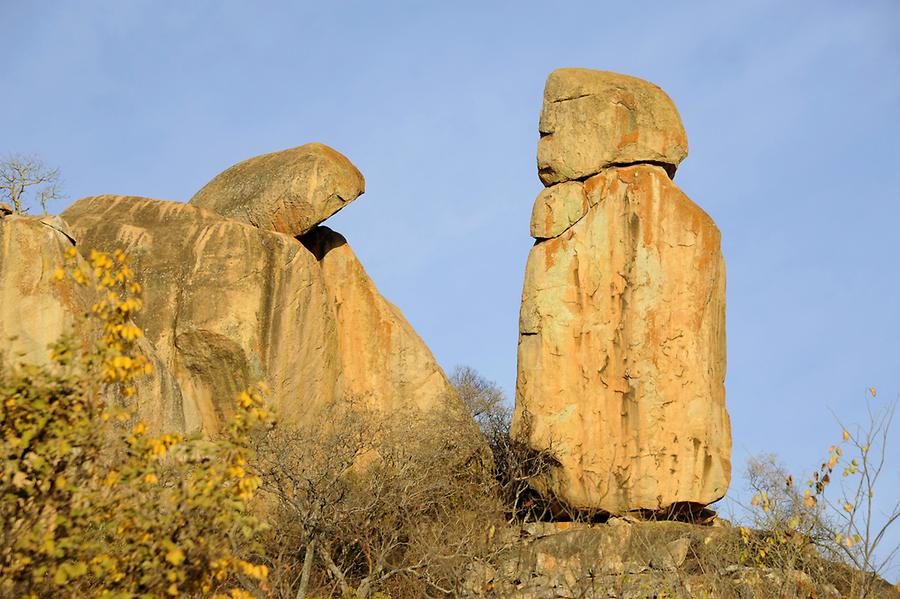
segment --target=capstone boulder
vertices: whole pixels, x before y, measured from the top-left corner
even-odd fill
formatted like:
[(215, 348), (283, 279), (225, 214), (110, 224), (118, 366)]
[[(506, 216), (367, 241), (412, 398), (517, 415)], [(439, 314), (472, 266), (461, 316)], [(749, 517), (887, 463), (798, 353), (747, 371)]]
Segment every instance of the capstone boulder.
[(364, 192), (365, 184), (362, 174), (345, 156), (330, 147), (317, 143), (310, 143), (298, 147), (254, 157), (234, 165), (215, 177), (189, 200), (192, 206), (209, 210), (227, 218), (251, 224), (261, 229), (297, 236), (304, 234), (337, 212)]
[(538, 171), (545, 186), (565, 181), (584, 179), (611, 165), (644, 162), (660, 164), (671, 174), (688, 153), (687, 137), (674, 104), (662, 89), (651, 83), (633, 77), (609, 72), (565, 67), (551, 73), (546, 84), (539, 128), (541, 135), (538, 145)]

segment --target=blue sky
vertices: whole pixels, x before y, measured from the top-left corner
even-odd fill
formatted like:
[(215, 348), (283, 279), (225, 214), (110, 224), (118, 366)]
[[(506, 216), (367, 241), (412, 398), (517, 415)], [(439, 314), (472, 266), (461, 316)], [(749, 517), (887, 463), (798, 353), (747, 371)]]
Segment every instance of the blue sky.
[[(326, 224), (345, 234), (383, 294), (400, 307), (448, 371), (456, 364), (471, 365), (512, 393), (515, 383), (517, 324), (532, 202), (540, 188), (535, 163), (537, 124), (545, 78), (554, 67), (577, 66), (629, 73), (661, 85), (677, 104), (690, 139), (690, 152), (675, 182), (714, 218), (722, 231), (728, 275), (728, 407), (733, 421), (736, 491), (747, 456), (774, 451), (797, 473), (818, 463), (841, 432), (834, 417), (851, 422), (865, 419), (866, 387), (876, 386), (882, 403), (900, 394), (900, 8), (896, 1), (696, 3), (516, 2), (24, 2), (0, 0), (0, 56), (4, 56), (5, 90), (0, 96), (0, 152), (35, 152), (62, 170), (67, 198), (55, 210), (84, 195), (116, 193), (185, 200), (225, 167), (251, 156), (317, 140), (346, 153), (367, 177), (367, 193)], [(900, 495), (900, 473), (895, 460), (886, 473), (884, 494)], [(900, 449), (900, 422), (890, 440)]]

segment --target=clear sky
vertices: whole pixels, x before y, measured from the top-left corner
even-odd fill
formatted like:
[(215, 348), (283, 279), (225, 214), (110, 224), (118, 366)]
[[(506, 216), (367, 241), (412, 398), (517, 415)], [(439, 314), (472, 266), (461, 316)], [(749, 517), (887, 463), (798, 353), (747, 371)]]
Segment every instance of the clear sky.
[[(531, 207), (540, 188), (535, 161), (538, 117), (545, 78), (554, 67), (579, 66), (631, 74), (658, 84), (673, 97), (690, 139), (690, 152), (675, 180), (721, 227), (728, 274), (728, 358), (727, 403), (733, 423), (736, 492), (748, 456), (775, 451), (796, 473), (818, 464), (841, 433), (834, 416), (853, 423), (865, 419), (866, 387), (877, 387), (881, 404), (900, 394), (900, 4), (894, 0), (863, 2), (529, 2), (261, 2), (191, 1), (28, 2), (0, 0), (0, 45), (5, 83), (0, 98), (0, 152), (34, 152), (62, 170), (68, 202), (88, 194), (121, 193), (184, 201), (225, 167), (248, 157), (313, 141), (325, 142), (347, 155), (367, 177), (367, 194), (326, 223), (346, 236), (383, 294), (400, 307), (446, 369), (468, 363), (512, 393), (515, 385), (517, 326)], [(900, 496), (900, 460), (887, 470), (883, 494)], [(900, 421), (890, 442), (900, 456)]]

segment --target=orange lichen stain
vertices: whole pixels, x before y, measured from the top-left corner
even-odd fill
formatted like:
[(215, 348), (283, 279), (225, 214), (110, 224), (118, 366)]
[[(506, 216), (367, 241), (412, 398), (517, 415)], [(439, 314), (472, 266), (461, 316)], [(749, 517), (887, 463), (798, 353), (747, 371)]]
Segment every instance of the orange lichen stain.
[(620, 149), (627, 145), (639, 143), (639, 129), (635, 112), (635, 100), (633, 95), (627, 92), (621, 90), (614, 95), (613, 101), (616, 106), (616, 128), (621, 134), (617, 146)]
[(549, 554), (543, 553), (539, 553), (537, 557), (537, 565), (539, 569), (545, 572), (551, 571), (555, 570), (557, 565), (557, 561), (555, 557)]
[(627, 133), (621, 136), (617, 145), (617, 148), (620, 149), (628, 145), (633, 144), (637, 144), (639, 140), (639, 130), (635, 129), (633, 132)]
[(546, 271), (549, 271), (555, 264), (555, 257), (556, 252), (563, 248), (563, 240), (560, 238), (555, 238), (543, 242), (544, 248), (544, 266)]
[(547, 231), (551, 230), (553, 223), (553, 211), (549, 207), (545, 205), (544, 207), (545, 211), (544, 226), (544, 230)]
[(601, 174), (588, 178), (584, 184), (584, 189), (585, 197), (593, 197), (597, 199), (597, 203), (606, 195), (607, 177)]

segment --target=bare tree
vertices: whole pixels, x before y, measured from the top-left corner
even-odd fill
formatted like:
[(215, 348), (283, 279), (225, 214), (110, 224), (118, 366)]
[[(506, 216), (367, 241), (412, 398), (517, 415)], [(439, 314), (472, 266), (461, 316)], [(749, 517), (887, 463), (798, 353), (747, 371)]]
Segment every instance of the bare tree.
[(277, 426), (261, 440), (256, 468), (261, 478), (271, 525), (270, 583), (276, 596), (300, 599), (311, 595), (370, 597), (377, 591), (391, 589), (391, 596), (453, 596), (462, 582), (464, 566), (480, 556), (487, 540), (486, 529), (500, 512), (488, 473), (480, 462), (481, 444), (462, 424), (416, 413), (385, 418), (350, 400), (306, 424)]
[(449, 378), (460, 398), (481, 428), (483, 432), (487, 434), (487, 429), (496, 418), (509, 412), (502, 389), (493, 382), (486, 379), (473, 368), (466, 366), (457, 366)]
[[(878, 483), (888, 461), (890, 434), (898, 402), (895, 398), (879, 408), (873, 408), (871, 402), (867, 402), (868, 423), (854, 426), (843, 426), (843, 441), (848, 454), (844, 460), (846, 464), (843, 470), (840, 501), (834, 501), (822, 496), (834, 517), (832, 532), (835, 542), (833, 546), (842, 557), (860, 573), (855, 596), (862, 598), (873, 596), (880, 577), (890, 571), (900, 546), (882, 548), (882, 543), (889, 538), (889, 531), (900, 519), (900, 498), (895, 493), (887, 498), (880, 510), (876, 508), (876, 492), (880, 499), (884, 486)], [(871, 396), (875, 400), (875, 388), (870, 388)], [(838, 449), (834, 454), (841, 458), (843, 453)]]
[(0, 162), (0, 197), (7, 200), (11, 203), (14, 212), (23, 213), (29, 211), (25, 201), (29, 192), (34, 192), (34, 198), (45, 215), (47, 212), (46, 207), (48, 202), (61, 197), (59, 186), (59, 169), (48, 167), (38, 156), (14, 154)]
[[(786, 573), (796, 570), (821, 569), (819, 561), (810, 558), (824, 558), (833, 563), (827, 574), (844, 586), (844, 596), (862, 599), (880, 595), (884, 582), (881, 577), (890, 571), (900, 546), (885, 547), (891, 529), (900, 519), (900, 499), (887, 488), (888, 497), (885, 502), (882, 475), (888, 461), (890, 433), (897, 404), (896, 399), (878, 408), (873, 407), (876, 392), (873, 387), (869, 392), (873, 400), (867, 403), (868, 422), (861, 425), (842, 426), (842, 440), (828, 448), (828, 456), (804, 483), (795, 481), (773, 456), (751, 461), (748, 467), (748, 480), (755, 493), (751, 503), (749, 522), (756, 532), (741, 528), (747, 556), (758, 565), (777, 568)], [(847, 576), (840, 581), (835, 575)]]
[[(549, 473), (556, 463), (552, 450), (536, 451), (523, 442), (532, 426), (528, 414), (523, 413), (520, 437), (516, 438), (511, 437), (511, 427), (513, 411), (502, 390), (497, 384), (485, 378), (474, 369), (467, 366), (457, 366), (450, 378), (460, 398), (478, 424), (492, 455), (494, 477), (497, 484), (496, 490), (502, 503), (509, 522), (543, 519), (549, 515), (551, 504), (558, 509), (562, 508), (562, 503), (544, 500), (530, 485), (530, 481)], [(576, 516), (568, 514), (573, 520)]]

